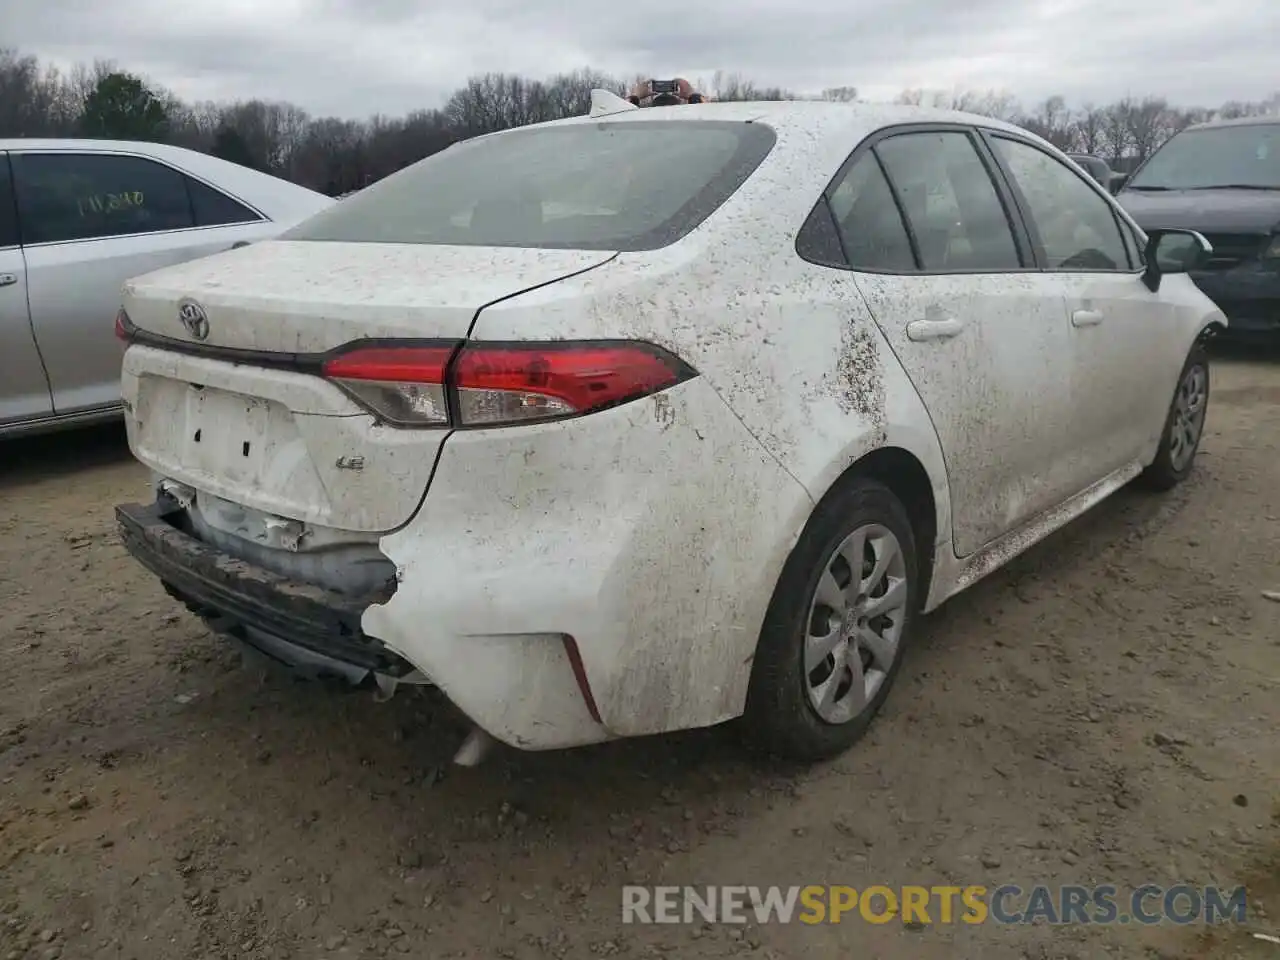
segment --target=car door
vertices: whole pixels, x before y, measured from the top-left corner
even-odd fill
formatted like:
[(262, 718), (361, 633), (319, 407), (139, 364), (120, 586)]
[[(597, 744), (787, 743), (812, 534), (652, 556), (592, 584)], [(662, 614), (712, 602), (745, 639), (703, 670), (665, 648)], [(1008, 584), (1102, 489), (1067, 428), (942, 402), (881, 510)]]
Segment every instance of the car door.
[(48, 384), (32, 332), (28, 308), (25, 259), (19, 242), (18, 223), (12, 190), (8, 155), (0, 151), (0, 430), (7, 424), (46, 417), (53, 412)]
[(1060, 289), (1044, 283), (1031, 262), (1029, 244), (1009, 198), (1001, 194), (991, 159), (973, 129), (947, 125), (890, 129), (856, 150), (828, 197), (857, 287), (928, 410), (949, 472), (955, 551), (964, 557), (1063, 499), (1076, 483), (1076, 469), (1058, 440), (1069, 418), (1070, 385), (1059, 361), (1068, 337)]
[(1060, 284), (1070, 317), (1070, 345), (1062, 358), (1071, 368), (1074, 415), (1064, 441), (1082, 454), (1093, 482), (1147, 454), (1165, 419), (1172, 388), (1170, 372), (1180, 369), (1184, 347), (1174, 309), (1146, 287), (1137, 243), (1108, 198), (1075, 169), (1028, 139), (990, 130), (985, 134), (1007, 175), (1045, 272)]
[(112, 332), (124, 281), (159, 268), (224, 250), (241, 240), (255, 239), (263, 217), (208, 185), (154, 159), (126, 153), (77, 151), (15, 151), (12, 156), (13, 178), (24, 243), (31, 322), (46, 369), (55, 412), (60, 416), (118, 405), (122, 349)]

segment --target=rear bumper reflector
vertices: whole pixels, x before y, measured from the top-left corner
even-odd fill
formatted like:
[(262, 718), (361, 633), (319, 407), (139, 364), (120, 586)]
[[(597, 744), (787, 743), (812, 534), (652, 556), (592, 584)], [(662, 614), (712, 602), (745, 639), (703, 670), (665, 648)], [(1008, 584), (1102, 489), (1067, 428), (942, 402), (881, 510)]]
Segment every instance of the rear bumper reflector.
[(603, 723), (598, 707), (591, 689), (577, 642), (575, 638), (564, 634), (563, 642), (576, 682), (582, 695), (589, 714), (594, 721), (599, 724)]
[(361, 669), (399, 678), (413, 672), (412, 665), (385, 647), (381, 642), (362, 633), (360, 618), (370, 604), (387, 600), (386, 594), (352, 598), (313, 584), (297, 582), (243, 561), (199, 541), (173, 524), (183, 511), (159, 502), (150, 505), (126, 504), (114, 508), (121, 540), (130, 555), (160, 579), (168, 591), (220, 631), (252, 643), (250, 633), (257, 630), (315, 653)]

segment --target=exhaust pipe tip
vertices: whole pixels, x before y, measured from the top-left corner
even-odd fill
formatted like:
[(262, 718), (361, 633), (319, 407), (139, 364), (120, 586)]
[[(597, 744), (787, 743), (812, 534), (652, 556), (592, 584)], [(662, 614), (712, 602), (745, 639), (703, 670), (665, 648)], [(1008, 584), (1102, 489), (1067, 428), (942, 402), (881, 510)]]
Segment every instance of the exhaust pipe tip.
[(474, 726), (467, 736), (453, 758), (453, 764), (470, 768), (476, 766), (489, 756), (496, 744), (495, 739), (478, 726)]

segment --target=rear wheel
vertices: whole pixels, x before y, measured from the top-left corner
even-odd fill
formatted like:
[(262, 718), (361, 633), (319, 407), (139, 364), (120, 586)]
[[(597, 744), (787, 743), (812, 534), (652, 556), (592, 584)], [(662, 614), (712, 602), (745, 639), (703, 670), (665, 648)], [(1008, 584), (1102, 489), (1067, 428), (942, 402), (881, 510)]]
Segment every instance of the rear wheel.
[(917, 558), (912, 526), (904, 506), (888, 488), (872, 480), (854, 479), (819, 505), (787, 562), (772, 599), (756, 653), (743, 725), (750, 746), (791, 759), (810, 761), (838, 755), (860, 739), (885, 700), (901, 665), (903, 648), (913, 626), (917, 592)]
[(1143, 484), (1154, 490), (1168, 490), (1184, 480), (1191, 472), (1203, 433), (1210, 393), (1210, 377), (1208, 356), (1202, 344), (1197, 343), (1190, 353), (1180, 374), (1155, 459), (1142, 475)]

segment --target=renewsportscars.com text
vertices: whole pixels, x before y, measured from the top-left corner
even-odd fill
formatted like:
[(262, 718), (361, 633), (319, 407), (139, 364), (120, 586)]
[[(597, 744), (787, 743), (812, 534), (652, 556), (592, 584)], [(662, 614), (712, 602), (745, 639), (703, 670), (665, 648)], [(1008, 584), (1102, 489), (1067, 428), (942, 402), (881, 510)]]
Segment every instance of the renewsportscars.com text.
[(731, 886), (627, 886), (622, 889), (622, 919), (624, 923), (664, 924), (719, 923), (792, 923), (817, 924), (853, 921), (881, 924), (893, 921), (924, 925), (963, 923), (1126, 924), (1245, 922), (1247, 914), (1246, 890), (1180, 885), (1165, 887), (1149, 883), (1123, 892), (1114, 885), (1035, 886), (1025, 889), (1016, 885), (988, 886), (870, 886), (860, 890), (852, 886), (818, 885), (783, 887)]

